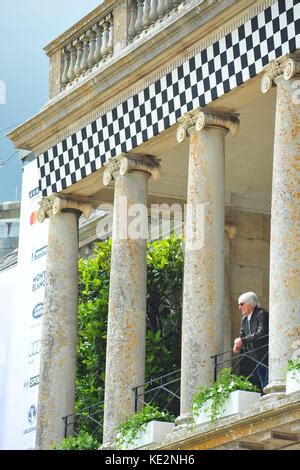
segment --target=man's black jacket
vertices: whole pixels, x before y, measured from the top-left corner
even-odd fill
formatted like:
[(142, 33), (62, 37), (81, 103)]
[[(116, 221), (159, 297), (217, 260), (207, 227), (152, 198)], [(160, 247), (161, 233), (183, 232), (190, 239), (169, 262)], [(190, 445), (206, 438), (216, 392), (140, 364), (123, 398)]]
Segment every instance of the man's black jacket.
[[(250, 355), (254, 358), (267, 365), (268, 363), (268, 340), (269, 326), (269, 315), (267, 311), (257, 306), (253, 310), (250, 321), (250, 330), (247, 315), (243, 315), (241, 320), (240, 335), (243, 343), (244, 351), (251, 354)], [(251, 353), (251, 350), (259, 348), (259, 350), (255, 352)], [(255, 367), (255, 363), (252, 361), (253, 367)]]

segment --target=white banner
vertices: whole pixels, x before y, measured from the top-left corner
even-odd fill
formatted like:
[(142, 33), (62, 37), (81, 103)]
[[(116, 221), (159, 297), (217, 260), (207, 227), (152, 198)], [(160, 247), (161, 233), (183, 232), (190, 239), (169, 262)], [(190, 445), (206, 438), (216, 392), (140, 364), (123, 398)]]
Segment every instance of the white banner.
[(44, 287), (47, 255), (48, 223), (46, 219), (43, 224), (39, 224), (37, 218), (39, 197), (37, 164), (36, 159), (24, 165), (22, 187), (18, 264), (16, 271), (16, 287), (15, 310), (13, 315), (10, 335), (8, 359), (8, 375), (4, 392), (5, 398), (5, 411), (0, 432), (0, 449), (33, 449), (35, 445), (35, 439), (39, 373), (41, 326), (43, 311)]

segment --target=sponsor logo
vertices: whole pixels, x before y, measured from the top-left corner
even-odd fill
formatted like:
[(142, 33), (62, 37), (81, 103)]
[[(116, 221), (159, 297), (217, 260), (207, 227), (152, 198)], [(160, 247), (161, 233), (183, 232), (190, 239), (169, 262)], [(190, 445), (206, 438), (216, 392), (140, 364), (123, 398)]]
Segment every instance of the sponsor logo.
[(30, 215), (30, 220), (29, 222), (31, 226), (35, 224), (38, 220), (38, 210), (33, 211)]
[(34, 431), (36, 431), (36, 426), (32, 426), (32, 427), (25, 429), (23, 432), (24, 435)]
[(39, 187), (34, 188), (33, 190), (29, 191), (29, 197), (30, 199), (39, 194)]
[(47, 254), (47, 246), (43, 246), (45, 247), (39, 248), (40, 249), (34, 251), (32, 254), (32, 259), (33, 261), (38, 259)]
[(37, 412), (36, 411), (36, 407), (33, 405), (31, 405), (28, 412), (27, 417), (27, 419), (30, 424), (34, 424), (35, 420), (36, 420), (36, 416)]
[(43, 314), (43, 309), (44, 305), (43, 303), (39, 303), (33, 308), (32, 313), (32, 317), (36, 319), (40, 318)]
[(23, 435), (27, 434), (36, 430), (36, 426), (34, 425), (36, 420), (37, 412), (36, 407), (33, 405), (31, 405), (27, 413), (27, 420), (30, 425), (31, 425), (30, 427), (23, 430)]
[(33, 292), (45, 286), (45, 281), (46, 271), (42, 271), (44, 272), (38, 273), (35, 277), (34, 275), (32, 286), (32, 290)]
[(25, 380), (24, 384), (24, 388), (30, 388), (35, 386), (39, 384), (39, 375), (37, 375), (35, 376)]
[(28, 353), (28, 355), (30, 358), (35, 356), (39, 354), (40, 354), (41, 348), (41, 341), (39, 340), (35, 341), (34, 341), (29, 344)]

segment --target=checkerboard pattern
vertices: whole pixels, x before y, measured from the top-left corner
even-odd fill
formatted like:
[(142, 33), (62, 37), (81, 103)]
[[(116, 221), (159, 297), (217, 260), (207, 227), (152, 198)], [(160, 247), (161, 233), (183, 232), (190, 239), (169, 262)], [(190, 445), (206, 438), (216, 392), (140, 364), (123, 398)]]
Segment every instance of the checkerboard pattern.
[(122, 152), (127, 152), (173, 125), (182, 114), (199, 106), (203, 107), (261, 72), (264, 66), (274, 59), (299, 49), (300, 7), (298, 0), (280, 0), (275, 3), (245, 23), (138, 93), (67, 138), (37, 157), (40, 175), (39, 187), (44, 197), (66, 188), (102, 167), (108, 158), (116, 156)]

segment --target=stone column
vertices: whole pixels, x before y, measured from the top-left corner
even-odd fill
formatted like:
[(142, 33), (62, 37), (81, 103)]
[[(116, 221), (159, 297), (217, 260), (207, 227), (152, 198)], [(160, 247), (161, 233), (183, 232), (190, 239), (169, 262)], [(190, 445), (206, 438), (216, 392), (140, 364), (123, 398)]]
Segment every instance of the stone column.
[(224, 151), (225, 135), (230, 128), (232, 136), (237, 133), (239, 121), (235, 115), (222, 115), (205, 112), (199, 109), (185, 115), (179, 119), (180, 124), (176, 135), (180, 143), (188, 133), (190, 137), (189, 166), (186, 222), (182, 330), (181, 383), (181, 416), (178, 422), (184, 422), (188, 414), (192, 397), (196, 390), (197, 386), (209, 384), (213, 381), (213, 368), (212, 355), (222, 352), (223, 338), (224, 276), (224, 225), (225, 221), (224, 192)]
[(122, 155), (108, 162), (103, 177), (104, 185), (108, 185), (114, 178), (115, 184), (113, 224), (109, 303), (106, 363), (104, 422), (104, 431), (103, 438), (104, 448), (113, 446), (113, 440), (116, 436), (116, 428), (122, 420), (134, 412), (134, 397), (133, 388), (144, 383), (145, 352), (146, 310), (146, 250), (148, 226), (147, 195), (148, 179), (150, 175), (156, 176), (160, 164), (151, 156)]
[(299, 130), (300, 116), (299, 106), (300, 98), (299, 85), (300, 57), (294, 56), (275, 61), (267, 68), (262, 80), (262, 92), (266, 94), (272, 86), (277, 86), (273, 166), (270, 255), (270, 295), (269, 304), (270, 316), (269, 339), (269, 383), (265, 390), (267, 397), (280, 398), (285, 390), (285, 376), (287, 364), (292, 355), (293, 345), (299, 339), (300, 333), (300, 188), (300, 134)]
[[(78, 217), (83, 212), (87, 218), (91, 210), (91, 203), (55, 195), (42, 200), (39, 212), (39, 221), (42, 222), (46, 216), (50, 218), (49, 226), (45, 297), (42, 327), (41, 350), (36, 440), (36, 449), (45, 450), (51, 449), (63, 439), (65, 433), (63, 417), (74, 412), (75, 379), (76, 369), (77, 312), (78, 258)], [(70, 435), (74, 429), (69, 428)]]

